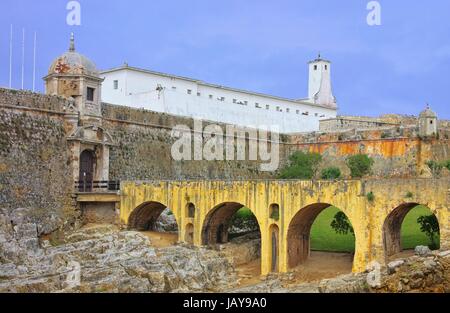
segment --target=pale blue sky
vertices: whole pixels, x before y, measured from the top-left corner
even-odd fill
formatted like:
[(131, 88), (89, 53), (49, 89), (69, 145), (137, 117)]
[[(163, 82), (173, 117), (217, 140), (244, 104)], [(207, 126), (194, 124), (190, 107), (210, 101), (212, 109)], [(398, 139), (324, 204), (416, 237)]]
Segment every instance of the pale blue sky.
[(450, 68), (450, 0), (381, 0), (382, 26), (369, 27), (366, 22), (368, 0), (229, 0), (129, 1), (80, 0), (82, 11), (81, 26), (67, 26), (66, 21), (66, 0), (0, 0), (0, 86), (7, 86), (9, 77), (9, 36), (10, 24), (14, 25), (14, 71), (13, 87), (20, 88), (21, 29), (26, 28), (26, 89), (32, 89), (32, 36), (36, 29), (38, 36), (37, 88), (43, 92), (43, 79), (52, 60), (67, 49), (70, 31), (75, 32), (77, 50), (89, 57), (102, 69), (118, 66), (127, 61), (130, 65), (199, 79), (218, 84), (291, 98), (301, 98), (307, 96), (307, 61), (316, 57), (318, 51), (333, 62), (333, 87), (340, 106), (340, 114), (375, 115), (386, 113), (418, 114), (428, 101), (441, 118), (450, 119), (449, 99), (450, 81), (448, 77)]

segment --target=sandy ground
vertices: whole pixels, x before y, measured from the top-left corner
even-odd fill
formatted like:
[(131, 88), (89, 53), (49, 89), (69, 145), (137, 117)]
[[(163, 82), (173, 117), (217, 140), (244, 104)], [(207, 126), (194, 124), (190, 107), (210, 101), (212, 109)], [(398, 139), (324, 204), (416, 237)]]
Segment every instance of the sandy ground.
[(174, 245), (177, 242), (178, 238), (178, 234), (176, 233), (166, 233), (150, 231), (146, 231), (141, 233), (143, 234), (149, 238), (151, 243), (151, 246), (157, 248), (162, 248)]
[[(293, 284), (318, 281), (329, 278), (333, 278), (340, 275), (351, 273), (353, 259), (353, 255), (348, 253), (317, 252), (313, 251), (309, 259), (303, 264), (294, 269), (293, 268), (294, 278), (287, 284)], [(261, 282), (260, 273), (260, 259), (248, 263), (237, 267), (236, 270), (240, 279), (240, 287), (252, 285)]]

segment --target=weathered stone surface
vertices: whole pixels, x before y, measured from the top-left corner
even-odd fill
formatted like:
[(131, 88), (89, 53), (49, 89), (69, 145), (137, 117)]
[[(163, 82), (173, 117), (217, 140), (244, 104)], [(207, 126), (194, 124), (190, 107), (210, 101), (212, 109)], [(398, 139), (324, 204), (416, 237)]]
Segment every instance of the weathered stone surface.
[(178, 230), (178, 226), (175, 217), (170, 210), (171, 209), (165, 209), (158, 218), (156, 222), (155, 229), (156, 231), (167, 232), (174, 232)]
[(214, 291), (235, 285), (236, 279), (233, 268), (230, 262), (216, 251), (178, 246), (155, 250), (147, 237), (137, 232), (119, 232), (112, 226), (93, 226), (65, 236), (61, 245), (53, 246), (46, 242), (45, 246), (37, 245), (35, 249), (30, 249), (29, 241), (33, 240), (38, 241), (37, 237), (32, 238), (36, 233), (36, 225), (28, 224), (17, 225), (13, 229), (2, 224), (0, 233), (11, 240), (0, 243), (0, 292), (177, 292)]
[(415, 254), (421, 256), (425, 256), (431, 254), (431, 251), (429, 247), (425, 246), (418, 246), (416, 247), (415, 248)]

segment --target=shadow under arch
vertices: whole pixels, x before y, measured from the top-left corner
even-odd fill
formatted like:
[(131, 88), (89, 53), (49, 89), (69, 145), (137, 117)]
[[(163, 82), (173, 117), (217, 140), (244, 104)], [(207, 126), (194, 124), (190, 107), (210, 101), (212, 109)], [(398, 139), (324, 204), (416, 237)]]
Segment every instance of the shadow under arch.
[[(228, 232), (232, 218), (240, 209), (245, 207), (245, 205), (235, 202), (224, 202), (214, 207), (209, 213), (208, 213), (203, 222), (201, 236), (202, 234), (202, 245), (211, 245), (224, 243), (228, 242)], [(255, 217), (257, 220), (255, 213), (250, 209)], [(260, 232), (260, 225), (258, 220), (258, 227)]]
[[(386, 259), (398, 253), (402, 252), (403, 248), (402, 247), (401, 233), (402, 225), (406, 217), (411, 210), (421, 205), (422, 204), (412, 202), (410, 203), (404, 203), (398, 206), (388, 214), (383, 224), (382, 233), (383, 231), (383, 245)], [(422, 205), (429, 210), (430, 214), (434, 214), (439, 222), (437, 215), (432, 212), (428, 206)]]
[[(155, 230), (156, 223), (158, 219), (161, 214), (167, 207), (167, 206), (159, 202), (149, 201), (151, 202), (146, 202), (140, 205), (133, 210), (129, 217), (128, 222), (128, 229), (132, 229), (136, 230), (141, 231)], [(178, 227), (178, 220), (177, 225)]]
[[(306, 261), (310, 255), (311, 247), (310, 249), (311, 241), (311, 228), (319, 214), (326, 209), (333, 206), (331, 204), (325, 203), (314, 203), (300, 209), (293, 217), (288, 227), (287, 240), (288, 268), (294, 268)], [(353, 223), (345, 212), (340, 209), (347, 217), (353, 226)], [(355, 243), (357, 239), (357, 235), (355, 230)]]

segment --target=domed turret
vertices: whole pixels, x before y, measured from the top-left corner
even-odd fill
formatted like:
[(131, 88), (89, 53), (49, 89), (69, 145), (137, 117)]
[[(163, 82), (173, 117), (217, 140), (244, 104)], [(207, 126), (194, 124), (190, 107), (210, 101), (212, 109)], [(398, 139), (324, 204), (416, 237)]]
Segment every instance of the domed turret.
[(100, 105), (101, 97), (100, 93), (102, 80), (98, 71), (94, 63), (88, 58), (75, 50), (75, 42), (73, 32), (71, 35), (69, 50), (54, 60), (49, 68), (48, 74), (44, 79), (46, 82), (46, 93), (49, 94), (62, 96), (75, 102), (75, 109), (80, 113), (81, 117), (97, 117), (101, 115)]

